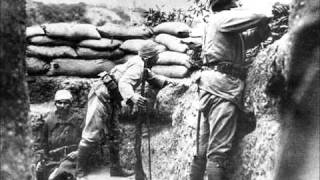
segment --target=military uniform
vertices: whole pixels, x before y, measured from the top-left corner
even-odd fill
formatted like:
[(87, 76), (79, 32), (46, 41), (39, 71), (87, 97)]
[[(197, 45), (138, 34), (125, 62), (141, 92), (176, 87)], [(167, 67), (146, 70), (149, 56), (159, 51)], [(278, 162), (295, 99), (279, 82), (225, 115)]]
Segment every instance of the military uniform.
[(76, 150), (81, 137), (81, 126), (82, 120), (81, 116), (76, 113), (71, 113), (60, 114), (55, 111), (51, 111), (45, 119), (44, 123), (41, 127), (34, 130), (34, 135), (36, 135), (34, 146), (35, 153), (43, 157), (37, 159), (37, 163), (36, 174), (38, 177), (38, 179), (47, 179), (49, 175), (53, 169), (57, 165), (59, 161), (66, 157), (67, 154), (71, 152)]
[[(203, 159), (201, 166), (194, 165), (192, 168), (198, 168), (201, 178), (190, 178), (193, 179), (203, 179), (204, 170), (207, 168), (209, 180), (213, 178), (220, 180), (222, 176), (222, 171), (227, 158), (227, 154), (231, 148), (237, 125), (237, 119), (239, 115), (239, 111), (242, 107), (242, 94), (244, 87), (244, 76), (243, 68), (245, 57), (245, 50), (253, 47), (262, 41), (266, 39), (269, 33), (269, 29), (267, 25), (267, 19), (264, 15), (256, 14), (246, 11), (238, 9), (226, 10), (211, 15), (205, 29), (203, 41), (203, 59), (204, 69), (201, 73), (199, 81), (199, 91), (201, 115), (199, 159)], [(216, 174), (211, 176), (210, 174)]]
[[(111, 91), (103, 81), (100, 81), (93, 85), (88, 96), (88, 107), (85, 122), (85, 126), (82, 133), (82, 138), (79, 145), (79, 150), (84, 152), (79, 153), (79, 159), (80, 171), (87, 171), (85, 167), (81, 167), (82, 165), (89, 164), (88, 159), (90, 153), (90, 149), (94, 149), (99, 145), (106, 134), (110, 137), (110, 146), (111, 175), (113, 175), (113, 167), (119, 169), (120, 165), (119, 152), (119, 138), (120, 134), (119, 125), (120, 101), (123, 100), (124, 103), (132, 105), (131, 99), (135, 94), (136, 88), (140, 85), (144, 69), (144, 61), (138, 56), (136, 56), (127, 62), (117, 66), (111, 70), (110, 74), (118, 86), (119, 96), (115, 95), (116, 93)], [(154, 76), (149, 78), (154, 80)], [(164, 79), (158, 78), (160, 79), (164, 81)], [(83, 173), (87, 174), (88, 172)]]
[[(119, 104), (122, 99), (115, 99), (112, 97), (110, 92), (103, 82), (99, 81), (93, 85), (89, 93), (88, 98), (88, 108), (86, 117), (85, 124), (82, 135), (82, 139), (79, 145), (86, 145), (86, 143), (95, 143), (99, 142), (104, 138), (104, 134), (109, 134), (108, 131), (112, 131), (118, 134), (119, 130), (119, 124), (118, 120), (120, 107)], [(126, 63), (118, 66), (112, 70), (110, 74), (113, 76), (118, 83), (120, 93), (122, 98), (126, 101), (131, 98), (134, 94), (134, 90), (139, 84), (141, 80), (141, 76), (143, 71), (144, 65), (143, 61), (137, 56), (136, 58), (132, 59)]]

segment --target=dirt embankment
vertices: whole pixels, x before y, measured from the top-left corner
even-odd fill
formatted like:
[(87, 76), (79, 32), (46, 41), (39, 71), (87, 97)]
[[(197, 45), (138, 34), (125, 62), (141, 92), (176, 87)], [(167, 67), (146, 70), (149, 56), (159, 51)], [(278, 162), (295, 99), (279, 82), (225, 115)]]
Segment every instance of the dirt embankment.
[[(248, 73), (247, 84), (244, 97), (246, 108), (253, 111), (257, 119), (257, 122), (255, 130), (241, 139), (237, 139), (235, 143), (232, 158), (232, 165), (228, 168), (230, 177), (235, 180), (262, 179), (272, 178), (275, 170), (276, 157), (276, 153), (279, 146), (280, 123), (277, 107), (279, 100), (266, 95), (265, 90), (269, 81), (276, 70), (273, 66), (283, 66), (286, 62), (286, 56), (288, 40), (284, 37), (260, 52), (255, 59)], [(148, 116), (151, 120), (151, 141), (152, 171), (153, 179), (178, 179), (176, 180), (188, 179), (190, 163), (195, 151), (195, 125), (197, 118), (197, 106), (198, 102), (195, 83), (188, 86), (176, 86), (170, 85), (162, 89), (158, 92), (151, 89), (148, 90), (148, 96), (155, 100), (154, 105), (150, 106)], [(35, 77), (29, 79), (29, 84), (32, 106), (45, 107), (49, 107), (44, 109), (36, 108), (41, 114), (53, 106), (45, 106), (53, 97), (54, 92), (58, 89), (63, 88), (69, 88), (75, 96), (76, 103), (75, 106), (80, 111), (85, 112), (85, 107), (87, 94), (90, 88), (90, 84), (97, 79), (71, 78)], [(133, 168), (134, 162), (134, 154), (133, 150), (134, 140), (134, 122), (130, 116), (123, 115), (121, 122), (123, 131), (122, 162), (127, 168)], [(147, 138), (146, 133), (144, 133), (142, 151), (145, 171), (147, 172), (148, 163)], [(185, 79), (186, 84), (190, 83), (190, 79)]]

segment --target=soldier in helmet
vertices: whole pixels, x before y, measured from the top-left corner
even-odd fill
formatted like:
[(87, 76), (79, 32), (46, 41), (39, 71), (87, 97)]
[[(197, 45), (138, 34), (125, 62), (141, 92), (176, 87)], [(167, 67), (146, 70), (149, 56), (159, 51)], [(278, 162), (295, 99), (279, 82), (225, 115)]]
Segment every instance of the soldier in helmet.
[[(82, 138), (79, 144), (78, 150), (77, 177), (81, 177), (86, 176), (89, 172), (90, 156), (101, 143), (101, 142), (106, 134), (110, 137), (109, 141), (110, 163), (111, 161), (110, 172), (110, 176), (119, 176), (124, 177), (132, 175), (134, 172), (124, 169), (120, 166), (120, 158), (119, 154), (120, 146), (119, 114), (121, 106), (128, 106), (132, 109), (145, 109), (147, 100), (146, 98), (141, 96), (135, 89), (140, 85), (145, 67), (150, 68), (154, 65), (158, 58), (158, 52), (154, 43), (148, 43), (140, 50), (139, 55), (134, 57), (125, 63), (117, 66), (110, 71), (110, 73), (104, 72), (100, 74), (101, 80), (92, 86), (88, 96), (88, 106), (85, 124), (82, 134)], [(152, 74), (150, 70), (147, 70), (147, 81), (157, 87), (163, 87), (170, 81), (165, 77)]]
[(237, 125), (237, 119), (242, 109), (241, 99), (244, 86), (245, 73), (244, 66), (245, 50), (254, 47), (267, 38), (270, 32), (268, 25), (269, 20), (265, 15), (255, 13), (237, 8), (235, 3), (231, 0), (209, 0), (209, 8), (212, 13), (205, 28), (202, 50), (204, 67), (198, 80), (199, 90), (201, 122), (200, 126), (199, 151), (192, 163), (190, 177), (191, 180), (202, 180), (206, 170), (209, 180), (219, 180), (223, 179), (225, 166), (235, 133)]
[(56, 108), (52, 111), (42, 120), (40, 119), (36, 122), (32, 123), (32, 127), (33, 131), (38, 131), (36, 134), (40, 137), (36, 137), (35, 143), (36, 145), (35, 150), (35, 154), (40, 154), (41, 158), (39, 160), (36, 164), (36, 178), (39, 180), (46, 180), (58, 163), (70, 153), (76, 150), (81, 137), (81, 128), (82, 120), (81, 116), (77, 113), (73, 113), (71, 109), (72, 103), (73, 98), (71, 92), (63, 89), (64, 90), (59, 90), (55, 93), (54, 102)]

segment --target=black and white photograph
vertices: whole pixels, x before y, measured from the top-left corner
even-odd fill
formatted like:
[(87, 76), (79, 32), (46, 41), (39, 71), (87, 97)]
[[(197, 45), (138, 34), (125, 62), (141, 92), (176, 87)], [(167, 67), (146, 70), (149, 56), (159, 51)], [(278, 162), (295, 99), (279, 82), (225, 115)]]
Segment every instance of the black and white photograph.
[(320, 158), (320, 0), (0, 0), (0, 180), (320, 180)]

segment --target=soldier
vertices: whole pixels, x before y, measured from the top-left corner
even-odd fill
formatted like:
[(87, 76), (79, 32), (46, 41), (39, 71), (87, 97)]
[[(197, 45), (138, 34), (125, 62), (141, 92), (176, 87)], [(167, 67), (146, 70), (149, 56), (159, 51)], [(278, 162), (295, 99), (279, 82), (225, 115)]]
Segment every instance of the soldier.
[(191, 180), (202, 180), (206, 169), (209, 180), (220, 180), (223, 178), (225, 165), (228, 157), (227, 154), (231, 148), (237, 125), (237, 119), (242, 107), (241, 100), (242, 94), (244, 87), (245, 72), (243, 71), (245, 50), (253, 47), (267, 38), (270, 32), (268, 25), (268, 18), (264, 15), (254, 13), (239, 9), (241, 8), (230, 9), (236, 7), (235, 3), (231, 0), (209, 0), (209, 8), (213, 13), (210, 17), (205, 29), (203, 43), (203, 61), (204, 67), (198, 80), (201, 117), (199, 151), (192, 163), (190, 177)]
[[(145, 109), (147, 99), (136, 92), (136, 88), (140, 85), (145, 67), (151, 67), (158, 60), (158, 52), (154, 43), (150, 42), (143, 47), (139, 53), (140, 56), (136, 56), (125, 63), (117, 66), (110, 71), (110, 74), (106, 72), (100, 73), (101, 81), (93, 85), (88, 97), (88, 108), (85, 122), (85, 126), (82, 133), (82, 138), (79, 144), (78, 150), (77, 177), (82, 177), (88, 174), (88, 164), (90, 164), (90, 155), (99, 145), (106, 134), (110, 136), (110, 160), (111, 164), (110, 171), (110, 176), (120, 176), (124, 177), (132, 175), (134, 172), (124, 169), (120, 166), (120, 159), (119, 155), (120, 145), (119, 114), (121, 105), (124, 106), (128, 106), (136, 110), (140, 108)], [(148, 74), (147, 81), (155, 86), (162, 87), (166, 85), (169, 81), (164, 77), (151, 74), (149, 69)]]
[(33, 133), (38, 135), (35, 141), (35, 154), (42, 156), (36, 163), (36, 178), (39, 180), (47, 180), (49, 175), (58, 164), (64, 158), (70, 153), (76, 150), (81, 137), (81, 127), (82, 120), (81, 116), (77, 113), (71, 113), (72, 100), (72, 96), (69, 90), (58, 90), (55, 95), (54, 100), (56, 109), (50, 112), (44, 120), (38, 118), (37, 122), (33, 122), (32, 125)]

